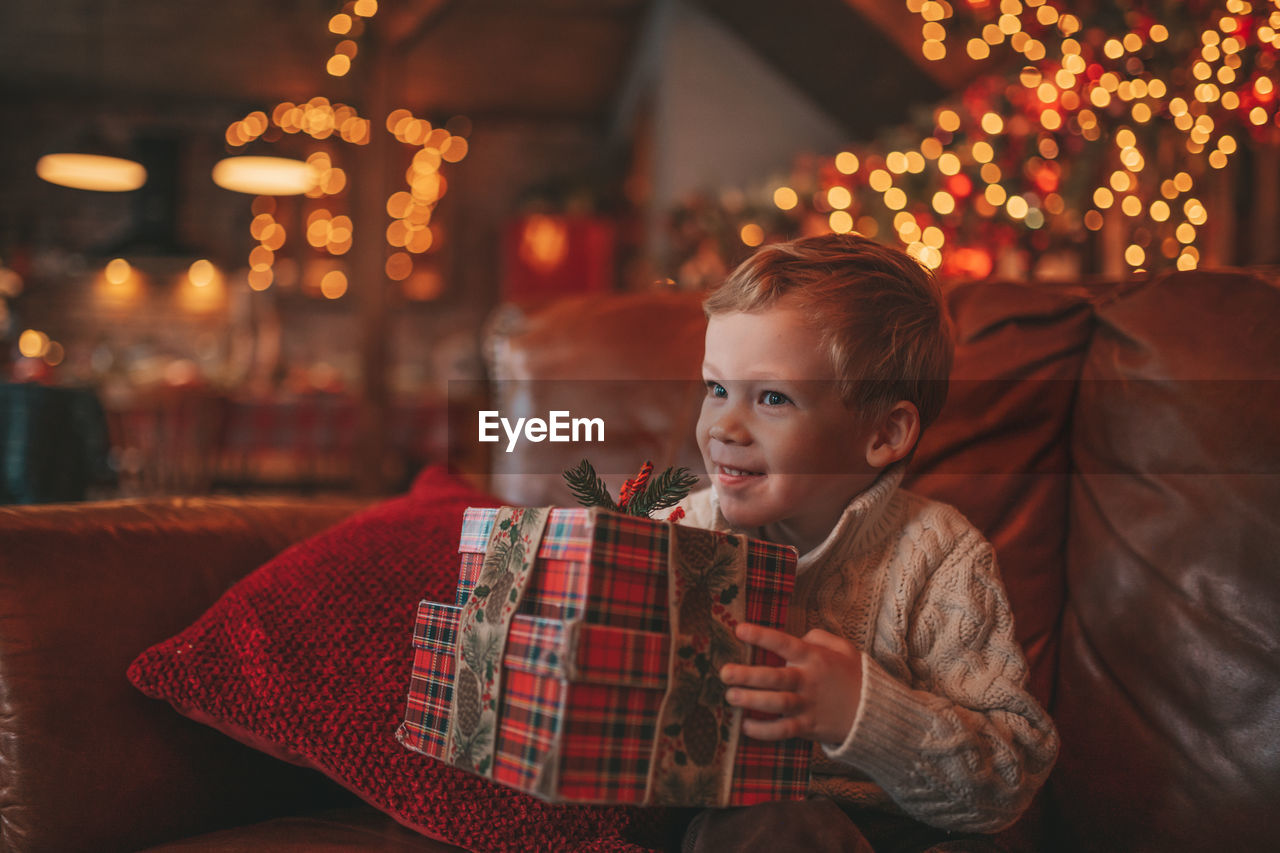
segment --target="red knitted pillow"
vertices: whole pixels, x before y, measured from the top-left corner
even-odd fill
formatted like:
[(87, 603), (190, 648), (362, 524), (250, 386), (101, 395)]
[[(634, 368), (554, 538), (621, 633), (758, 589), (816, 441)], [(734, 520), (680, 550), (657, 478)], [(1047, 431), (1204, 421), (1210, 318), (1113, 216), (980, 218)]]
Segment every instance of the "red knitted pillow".
[(625, 808), (552, 806), (411, 752), (397, 743), (393, 735), (404, 713), (412, 661), (411, 636), (417, 602), (423, 598), (452, 602), (457, 579), (461, 514), (466, 506), (492, 506), (497, 502), (434, 468), (421, 475), (407, 495), (384, 502), (307, 541), (295, 545), (237, 583), (188, 629), (140, 654), (127, 671), (131, 682), (147, 695), (169, 701), (179, 712), (279, 758), (321, 771), (405, 825), (435, 839), (481, 850), (638, 850), (659, 845), (660, 811)]

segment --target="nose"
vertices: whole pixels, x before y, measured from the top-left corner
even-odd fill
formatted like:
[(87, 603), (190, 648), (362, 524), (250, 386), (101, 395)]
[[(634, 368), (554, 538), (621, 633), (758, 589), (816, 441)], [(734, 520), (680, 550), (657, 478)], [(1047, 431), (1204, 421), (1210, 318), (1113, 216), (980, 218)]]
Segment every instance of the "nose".
[(717, 413), (710, 425), (709, 436), (712, 440), (725, 444), (742, 444), (749, 443), (749, 433), (739, 415), (736, 411), (736, 407), (728, 406), (721, 412)]

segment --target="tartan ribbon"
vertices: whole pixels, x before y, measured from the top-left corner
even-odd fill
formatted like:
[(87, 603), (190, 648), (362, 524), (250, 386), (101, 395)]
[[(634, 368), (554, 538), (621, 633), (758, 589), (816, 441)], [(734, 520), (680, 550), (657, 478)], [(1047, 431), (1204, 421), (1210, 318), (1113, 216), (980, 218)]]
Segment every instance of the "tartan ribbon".
[(447, 760), (456, 765), (491, 778), (498, 730), (497, 708), (502, 686), (502, 661), (512, 620), (529, 579), (550, 512), (550, 508), (525, 508), (503, 507), (494, 522), (486, 548), (478, 584), (460, 613), (455, 651), (453, 699), (444, 753)]
[(671, 643), (668, 659), (667, 690), (660, 707), (649, 766), (645, 803), (653, 805), (728, 806), (743, 712), (727, 703), (719, 671), (725, 663), (748, 660), (748, 647), (734, 635), (737, 624), (745, 619), (747, 546), (740, 536), (671, 524), (670, 529), (668, 595)]

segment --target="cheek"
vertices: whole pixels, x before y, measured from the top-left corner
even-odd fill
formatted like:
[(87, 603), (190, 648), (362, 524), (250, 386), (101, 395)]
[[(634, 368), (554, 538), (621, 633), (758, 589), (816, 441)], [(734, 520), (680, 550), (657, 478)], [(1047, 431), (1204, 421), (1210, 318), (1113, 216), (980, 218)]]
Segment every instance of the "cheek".
[(696, 440), (700, 448), (705, 451), (709, 444), (709, 433), (712, 421), (712, 418), (706, 398), (701, 406), (699, 417), (695, 429)]

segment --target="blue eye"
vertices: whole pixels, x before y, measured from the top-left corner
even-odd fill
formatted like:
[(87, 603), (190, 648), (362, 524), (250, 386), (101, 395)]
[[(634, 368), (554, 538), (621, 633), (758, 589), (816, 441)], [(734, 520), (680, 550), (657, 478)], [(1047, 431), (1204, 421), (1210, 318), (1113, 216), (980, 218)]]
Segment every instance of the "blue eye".
[(710, 396), (722, 398), (727, 397), (727, 390), (720, 383), (713, 381), (706, 381), (706, 387)]
[(779, 392), (773, 391), (764, 391), (761, 395), (761, 402), (767, 406), (781, 406), (791, 403), (791, 400), (785, 395)]

